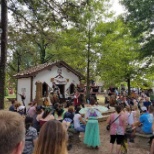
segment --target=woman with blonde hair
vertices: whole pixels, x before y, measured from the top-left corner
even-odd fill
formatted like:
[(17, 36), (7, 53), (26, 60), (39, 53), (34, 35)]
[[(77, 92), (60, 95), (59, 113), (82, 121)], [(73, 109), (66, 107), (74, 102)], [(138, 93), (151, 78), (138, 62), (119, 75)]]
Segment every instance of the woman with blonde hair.
[(135, 123), (139, 121), (140, 113), (140, 112), (137, 105), (135, 105), (134, 104), (133, 109), (132, 113), (133, 111), (133, 115), (134, 123)]
[(67, 137), (66, 132), (61, 123), (62, 122), (60, 122), (56, 120), (51, 120), (47, 122), (42, 126), (35, 148), (34, 153), (35, 154), (67, 154)]

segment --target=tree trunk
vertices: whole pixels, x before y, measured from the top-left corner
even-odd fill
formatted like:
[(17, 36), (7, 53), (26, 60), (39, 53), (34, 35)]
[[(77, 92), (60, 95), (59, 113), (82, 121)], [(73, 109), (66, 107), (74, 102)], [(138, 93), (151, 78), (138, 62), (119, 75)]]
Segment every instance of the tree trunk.
[(128, 96), (130, 96), (130, 87), (131, 89), (130, 84), (130, 79), (131, 78), (127, 79), (127, 83), (128, 91)]
[(86, 78), (87, 82), (86, 95), (87, 99), (91, 98), (90, 97), (90, 51), (91, 45), (90, 47), (91, 41), (91, 36), (90, 31), (91, 31), (90, 27), (90, 23), (89, 21), (88, 34), (88, 43), (87, 56), (87, 80)]
[[(90, 78), (90, 66), (89, 66), (90, 65), (90, 59), (89, 59), (90, 58), (90, 51), (89, 51), (90, 50), (88, 46), (88, 54), (87, 54), (87, 79), (86, 80), (87, 80), (86, 96), (88, 100), (90, 98), (90, 79), (89, 79)], [(89, 45), (88, 45), (89, 46)]]
[(0, 109), (4, 109), (4, 104), (5, 88), (5, 69), (6, 63), (7, 47), (7, 0), (1, 0), (1, 26), (2, 30), (1, 39), (1, 50), (0, 57), (1, 55), (0, 64)]

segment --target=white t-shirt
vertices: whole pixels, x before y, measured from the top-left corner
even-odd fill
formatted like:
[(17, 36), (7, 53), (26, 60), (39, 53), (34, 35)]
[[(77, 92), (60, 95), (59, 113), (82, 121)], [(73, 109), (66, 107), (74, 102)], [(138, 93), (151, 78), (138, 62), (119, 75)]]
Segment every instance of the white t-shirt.
[(73, 119), (74, 123), (74, 127), (75, 129), (79, 127), (80, 127), (80, 120), (78, 119), (82, 116), (79, 114), (75, 114)]
[(131, 125), (134, 123), (133, 113), (132, 112), (128, 114), (128, 124)]

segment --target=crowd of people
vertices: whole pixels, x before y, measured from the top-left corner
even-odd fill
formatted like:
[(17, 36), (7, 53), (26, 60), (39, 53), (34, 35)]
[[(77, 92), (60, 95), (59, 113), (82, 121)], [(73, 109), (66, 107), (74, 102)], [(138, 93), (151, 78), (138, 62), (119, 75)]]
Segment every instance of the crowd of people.
[[(5, 139), (1, 141), (0, 152), (2, 148), (4, 148), (1, 153), (10, 154), (47, 154), (51, 153), (56, 154), (67, 154), (69, 149), (73, 146), (69, 141), (69, 129), (72, 128), (77, 132), (84, 132), (84, 138), (83, 143), (89, 147), (91, 147), (95, 149), (99, 149), (100, 145), (100, 136), (98, 119), (102, 114), (97, 107), (97, 101), (95, 97), (90, 97), (89, 102), (86, 106), (87, 110), (86, 110), (85, 114), (80, 113), (81, 108), (85, 108), (85, 101), (82, 95), (77, 91), (74, 95), (73, 102), (68, 103), (67, 109), (64, 108), (63, 104), (56, 102), (52, 104), (48, 104), (38, 105), (36, 101), (30, 102), (28, 109), (17, 101), (13, 100), (11, 105), (8, 111), (0, 111), (0, 119), (2, 120), (2, 124), (0, 125), (1, 137)], [(137, 132), (147, 134), (152, 134), (154, 131), (154, 116), (153, 118), (154, 109), (153, 104), (150, 99), (147, 95), (142, 93), (139, 97), (128, 97), (124, 95), (120, 94), (116, 94), (115, 110), (116, 112), (111, 114), (107, 120), (107, 124), (109, 124), (110, 140), (110, 153), (113, 154), (114, 145), (115, 141), (117, 143), (116, 148), (116, 154), (120, 154), (123, 149), (127, 151), (127, 147), (124, 148), (124, 143), (127, 144), (130, 142), (134, 142), (135, 133)], [(151, 137), (151, 145), (150, 154), (154, 154), (154, 139)], [(9, 144), (13, 141), (14, 145)], [(10, 136), (6, 135), (11, 132)], [(3, 144), (7, 144), (7, 147)], [(110, 93), (108, 96), (111, 97)]]
[[(128, 147), (127, 148), (126, 144), (129, 145), (129, 142), (134, 142), (135, 135), (136, 133), (147, 134), (151, 134), (151, 137), (154, 131), (154, 106), (153, 102), (154, 100), (150, 100), (149, 96), (153, 96), (152, 95), (148, 95), (142, 91), (140, 94), (139, 94), (134, 91), (132, 91), (130, 96), (128, 97), (124, 91), (123, 95), (122, 93), (118, 94), (117, 93), (116, 91), (112, 89), (113, 90), (109, 90), (108, 96), (106, 98), (106, 105), (107, 103), (109, 108), (110, 103), (113, 105), (113, 102), (111, 102), (110, 101), (113, 97), (112, 95), (114, 95), (114, 103), (115, 108), (116, 112), (110, 115), (108, 119), (107, 120), (107, 124), (110, 125), (110, 143), (111, 145), (110, 150), (112, 154), (115, 140), (117, 144), (116, 149), (116, 153), (119, 154), (121, 153), (121, 150), (127, 151)], [(149, 140), (149, 144), (151, 144), (150, 153), (150, 154), (154, 154), (154, 140), (152, 136), (150, 141), (150, 138)]]
[[(24, 128), (22, 128), (24, 133), (23, 141), (25, 142), (25, 145), (20, 149), (23, 150), (22, 154), (42, 154), (46, 153), (46, 154), (50, 153), (57, 154), (66, 154), (69, 149), (72, 148), (72, 144), (69, 141), (69, 128), (73, 128), (77, 132), (81, 132), (85, 133), (84, 138), (84, 143), (88, 146), (93, 148), (98, 149), (100, 145), (99, 126), (97, 118), (102, 114), (98, 109), (95, 109), (96, 99), (92, 97), (90, 98), (87, 111), (84, 115), (80, 113), (81, 108), (84, 108), (85, 100), (82, 95), (77, 91), (74, 95), (73, 102), (69, 102), (67, 108), (64, 108), (64, 105), (62, 103), (56, 102), (52, 104), (44, 103), (42, 105), (38, 105), (36, 101), (30, 102), (27, 110), (26, 107), (17, 101), (13, 100), (11, 106), (9, 107), (9, 111), (5, 111), (4, 114), (12, 114), (12, 113), (21, 118), (19, 118), (24, 124)], [(7, 127), (12, 127), (8, 125)], [(54, 146), (49, 146), (49, 144)]]

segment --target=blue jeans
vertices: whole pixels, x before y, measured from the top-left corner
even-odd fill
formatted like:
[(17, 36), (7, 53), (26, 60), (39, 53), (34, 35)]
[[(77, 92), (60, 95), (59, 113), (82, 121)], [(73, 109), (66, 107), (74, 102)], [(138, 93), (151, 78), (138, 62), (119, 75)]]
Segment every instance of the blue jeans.
[(75, 128), (76, 131), (81, 132), (85, 132), (85, 127), (87, 127), (83, 124), (80, 124), (80, 127)]

